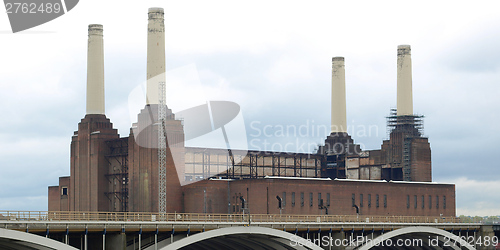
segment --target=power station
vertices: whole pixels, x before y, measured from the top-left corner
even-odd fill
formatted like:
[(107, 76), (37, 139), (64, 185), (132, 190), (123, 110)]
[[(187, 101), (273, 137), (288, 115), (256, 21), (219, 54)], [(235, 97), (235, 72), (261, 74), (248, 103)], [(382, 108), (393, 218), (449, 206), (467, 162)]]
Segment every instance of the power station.
[(71, 140), (70, 176), (59, 178), (59, 186), (49, 186), (49, 211), (81, 211), (177, 213), (272, 214), (307, 214), (433, 216), (455, 216), (455, 185), (432, 182), (431, 159), (431, 149), (427, 138), (423, 136), (423, 116), (413, 114), (411, 53), (409, 45), (399, 45), (397, 51), (397, 107), (386, 120), (391, 134), (378, 150), (362, 150), (347, 132), (346, 112), (345, 65), (343, 57), (333, 57), (332, 63), (331, 132), (317, 151), (313, 154), (229, 149), (185, 147), (184, 123), (166, 106), (165, 93), (170, 88), (165, 78), (165, 48), (164, 13), (162, 8), (149, 8), (147, 55), (147, 85), (146, 102), (131, 127), (129, 137), (121, 137), (105, 114), (104, 83), (103, 26), (96, 24), (89, 25), (88, 37), (87, 92), (87, 110)]

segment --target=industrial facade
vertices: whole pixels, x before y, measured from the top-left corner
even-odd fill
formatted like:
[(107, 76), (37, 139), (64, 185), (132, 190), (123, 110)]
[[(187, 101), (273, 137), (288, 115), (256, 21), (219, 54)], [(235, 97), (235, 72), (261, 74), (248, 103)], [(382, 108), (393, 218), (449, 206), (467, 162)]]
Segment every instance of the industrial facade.
[(183, 122), (167, 107), (162, 97), (163, 87), (168, 91), (168, 84), (165, 80), (165, 48), (163, 9), (150, 7), (148, 29), (148, 65), (146, 103), (132, 126), (128, 137), (120, 137), (105, 114), (104, 105), (103, 34), (102, 25), (89, 25), (87, 93), (87, 113), (81, 121), (71, 140), (70, 177), (60, 177), (58, 186), (49, 186), (49, 211), (163, 212), (196, 213), (310, 214), (371, 215), (455, 216), (455, 185), (432, 182), (431, 151), (428, 139), (422, 135), (423, 116), (413, 115), (410, 46), (401, 44), (398, 48), (398, 98), (397, 107), (386, 120), (391, 134), (378, 150), (361, 150), (347, 132), (344, 57), (332, 58), (332, 94), (331, 133), (315, 153), (298, 153), (186, 147)]

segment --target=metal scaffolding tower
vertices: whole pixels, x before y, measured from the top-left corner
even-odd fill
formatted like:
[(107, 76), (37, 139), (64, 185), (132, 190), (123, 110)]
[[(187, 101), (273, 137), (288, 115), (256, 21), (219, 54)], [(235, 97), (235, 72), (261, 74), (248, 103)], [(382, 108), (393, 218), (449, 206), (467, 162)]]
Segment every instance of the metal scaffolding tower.
[(160, 215), (166, 214), (166, 134), (165, 127), (166, 111), (166, 107), (165, 98), (166, 100), (165, 91), (165, 82), (159, 82), (159, 94), (158, 117), (158, 150), (159, 188), (159, 210)]
[(402, 180), (407, 181), (412, 181), (411, 164), (412, 166), (412, 143), (413, 139), (422, 137), (424, 128), (423, 121), (424, 116), (420, 115), (403, 115), (397, 116), (397, 109), (391, 109), (391, 113), (387, 118), (388, 137), (391, 138), (391, 133), (395, 133), (394, 138), (400, 138), (395, 140), (399, 142), (392, 146), (391, 156), (392, 160), (391, 164), (402, 168)]

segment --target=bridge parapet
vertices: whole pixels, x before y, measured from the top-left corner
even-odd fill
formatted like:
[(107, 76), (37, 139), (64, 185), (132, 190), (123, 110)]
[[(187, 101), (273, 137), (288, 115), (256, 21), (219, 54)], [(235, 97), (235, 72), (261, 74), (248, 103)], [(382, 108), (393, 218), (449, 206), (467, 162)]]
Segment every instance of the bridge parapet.
[(216, 223), (239, 222), (262, 223), (286, 223), (290, 222), (309, 223), (319, 223), (323, 222), (332, 223), (430, 223), (463, 223), (472, 224), (481, 223), (478, 221), (468, 222), (462, 222), (460, 218), (456, 217), (411, 216), (367, 216), (345, 215), (296, 215), (264, 214), (215, 214), (193, 213), (164, 213), (166, 214), (152, 213), (118, 212), (69, 212), (59, 211), (55, 212), (43, 211), (0, 211), (0, 220), (23, 221), (91, 221), (124, 222), (209, 222)]
[(325, 215), (290, 215), (268, 214), (235, 214), (231, 215), (223, 214), (169, 213), (165, 214), (151, 213), (117, 213), (95, 212), (66, 212), (26, 211), (0, 211), (0, 228), (5, 228), (22, 231), (27, 231), (37, 233), (55, 233), (87, 231), (98, 232), (107, 231), (132, 233), (137, 232), (198, 232), (225, 227), (240, 226), (256, 226), (272, 228), (287, 231), (315, 231), (334, 230), (338, 231), (351, 230), (379, 230), (386, 231), (411, 226), (431, 226), (446, 230), (452, 230), (476, 231), (481, 227), (481, 223), (462, 223), (458, 217), (421, 217), (399, 216), (377, 216)]

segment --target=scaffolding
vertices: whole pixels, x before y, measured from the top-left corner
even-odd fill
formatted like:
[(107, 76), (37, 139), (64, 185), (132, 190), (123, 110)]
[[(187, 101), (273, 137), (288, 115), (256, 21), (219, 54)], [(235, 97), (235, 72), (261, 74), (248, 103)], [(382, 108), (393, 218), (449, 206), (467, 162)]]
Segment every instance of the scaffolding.
[[(119, 138), (121, 139), (106, 141), (106, 143), (110, 150), (109, 154), (105, 155), (106, 160), (108, 161), (109, 167), (109, 172), (105, 175), (108, 180), (110, 185), (109, 192), (105, 192), (105, 194), (111, 202), (111, 211), (124, 212), (128, 211), (128, 142), (128, 138)], [(120, 202), (120, 207), (116, 209), (115, 199)]]
[(166, 134), (165, 122), (166, 116), (166, 105), (165, 98), (166, 100), (165, 91), (165, 82), (159, 82), (159, 96), (158, 119), (158, 158), (159, 180), (159, 210), (160, 215), (166, 214), (166, 198), (167, 200), (166, 193)]
[(411, 115), (397, 116), (397, 109), (391, 108), (390, 115), (386, 117), (387, 121), (388, 138), (393, 131), (400, 131), (409, 136), (414, 137), (420, 137), (423, 135), (424, 131), (423, 115)]
[(400, 167), (402, 171), (402, 179), (405, 181), (411, 181), (411, 146), (413, 139), (422, 137), (424, 128), (423, 121), (424, 116), (420, 115), (409, 115), (397, 116), (397, 109), (392, 108), (390, 114), (387, 118), (388, 137), (392, 139), (394, 143), (391, 148), (389, 158), (392, 159), (391, 164), (396, 167)]

